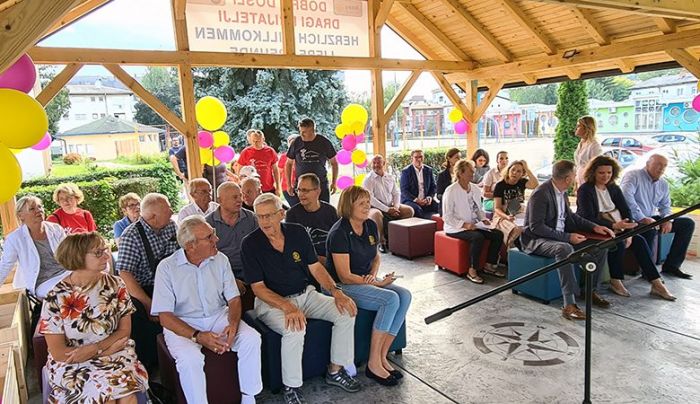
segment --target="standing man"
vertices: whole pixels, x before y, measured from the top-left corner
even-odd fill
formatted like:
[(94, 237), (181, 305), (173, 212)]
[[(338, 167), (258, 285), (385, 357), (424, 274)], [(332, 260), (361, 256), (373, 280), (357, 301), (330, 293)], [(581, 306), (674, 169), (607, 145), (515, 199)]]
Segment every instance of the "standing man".
[[(655, 154), (647, 160), (645, 168), (628, 171), (621, 181), (621, 189), (630, 209), (631, 218), (635, 221), (645, 225), (671, 214), (671, 203), (668, 183), (662, 177), (669, 162), (663, 155)], [(666, 222), (660, 226), (658, 230), (654, 229), (641, 234), (646, 239), (649, 246), (653, 246), (659, 233), (664, 234), (674, 232), (674, 238), (668, 256), (662, 266), (662, 273), (685, 279), (691, 279), (692, 275), (681, 270), (695, 227), (694, 221), (686, 217), (680, 217), (670, 222)]]
[(424, 156), (423, 151), (419, 149), (411, 152), (412, 163), (402, 170), (400, 179), (401, 201), (404, 204), (409, 206), (414, 210), (415, 216), (430, 219), (433, 214), (438, 212), (438, 204), (434, 200), (436, 189), (436, 185), (432, 168), (423, 164)]
[[(328, 139), (321, 135), (316, 134), (314, 121), (306, 117), (299, 122), (300, 137), (295, 139), (290, 146), (287, 153), (288, 159), (285, 168), (285, 175), (288, 185), (289, 183), (288, 192), (291, 196), (295, 195), (296, 184), (292, 182), (292, 167), (295, 166), (295, 173), (297, 177), (307, 173), (311, 173), (316, 174), (321, 183), (321, 192), (320, 199), (326, 202), (330, 201), (330, 193), (335, 193), (336, 189), (336, 182), (338, 174), (338, 164), (336, 158), (336, 152), (332, 144)], [(330, 162), (332, 170), (332, 180), (329, 187), (326, 168), (326, 161)]]
[(296, 223), (305, 227), (311, 238), (317, 255), (320, 262), (325, 266), (326, 262), (326, 241), (328, 233), (331, 228), (339, 218), (335, 207), (326, 202), (320, 200), (320, 180), (315, 174), (307, 173), (299, 177), (298, 181), (297, 194), (300, 200), (300, 203), (290, 208), (287, 212), (285, 221), (288, 223)]
[(185, 219), (187, 217), (196, 214), (204, 216), (212, 212), (218, 207), (217, 203), (212, 201), (212, 188), (210, 182), (203, 178), (195, 178), (189, 182), (190, 195), (192, 202), (181, 209), (178, 215), (178, 223)]
[(388, 241), (388, 222), (392, 220), (409, 218), (414, 216), (414, 210), (410, 206), (400, 203), (400, 192), (393, 176), (385, 172), (386, 165), (386, 161), (382, 155), (375, 155), (372, 160), (372, 171), (365, 179), (363, 183), (363, 188), (367, 189), (370, 195), (370, 201), (371, 207), (369, 216), (377, 225), (380, 240), (378, 248), (380, 252), (386, 253)]
[(169, 351), (175, 360), (183, 391), (189, 403), (207, 403), (207, 397), (203, 347), (220, 354), (230, 350), (238, 353), (238, 376), (242, 397), (241, 403), (254, 404), (256, 394), (262, 390), (260, 349), (261, 339), (257, 332), (241, 320), (241, 300), (228, 259), (216, 249), (218, 238), (213, 228), (207, 224), (201, 215), (193, 215), (181, 222), (178, 229), (178, 243), (181, 248), (160, 263), (156, 275), (151, 314), (160, 318), (164, 328), (163, 334)]
[(270, 147), (265, 144), (265, 138), (262, 131), (255, 129), (249, 129), (246, 134), (250, 146), (246, 147), (240, 154), (235, 166), (237, 174), (242, 166), (254, 166), (260, 177), (263, 193), (269, 192), (281, 196), (280, 175), (277, 165), (277, 153)]
[(182, 149), (184, 149), (184, 146), (180, 144), (180, 138), (175, 136), (172, 140), (172, 147), (168, 150), (169, 160), (172, 165), (177, 177), (181, 179), (183, 182), (187, 182), (187, 167), (186, 154), (182, 153), (179, 155), (183, 158), (178, 158), (178, 153)]

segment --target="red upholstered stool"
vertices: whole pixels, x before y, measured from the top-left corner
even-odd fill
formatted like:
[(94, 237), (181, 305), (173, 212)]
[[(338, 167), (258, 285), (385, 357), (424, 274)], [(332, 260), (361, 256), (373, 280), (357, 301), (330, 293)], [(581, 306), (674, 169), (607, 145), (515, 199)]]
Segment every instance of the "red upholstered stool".
[[(237, 369), (238, 358), (235, 352), (230, 351), (220, 355), (206, 348), (202, 348), (205, 358), (204, 368), (207, 384), (207, 394), (209, 403), (236, 404), (241, 402), (241, 397)], [(158, 334), (157, 339), (158, 357), (161, 375), (162, 384), (176, 396), (176, 402), (180, 404), (187, 404), (180, 382), (174, 358), (169, 353), (163, 334)]]
[(42, 368), (46, 365), (48, 356), (48, 347), (45, 338), (43, 334), (39, 333), (39, 328), (38, 325), (35, 329), (32, 339), (33, 353), (33, 359), (35, 370), (35, 374), (38, 380), (38, 385), (41, 392), (43, 387), (42, 378)]
[(393, 254), (405, 257), (410, 259), (422, 256), (433, 254), (433, 239), (436, 227), (436, 222), (429, 220), (414, 217), (405, 219), (391, 221), (388, 226), (389, 240), (389, 249)]
[[(469, 268), (471, 249), (471, 243), (467, 241), (448, 236), (444, 231), (437, 231), (434, 237), (434, 263), (440, 268), (461, 275), (466, 274)], [(485, 240), (482, 246), (482, 250), (479, 263), (480, 268), (475, 269), (482, 269), (486, 261), (489, 242)]]
[(440, 215), (434, 213), (430, 219), (436, 222), (436, 231), (442, 231), (444, 227), (444, 222)]

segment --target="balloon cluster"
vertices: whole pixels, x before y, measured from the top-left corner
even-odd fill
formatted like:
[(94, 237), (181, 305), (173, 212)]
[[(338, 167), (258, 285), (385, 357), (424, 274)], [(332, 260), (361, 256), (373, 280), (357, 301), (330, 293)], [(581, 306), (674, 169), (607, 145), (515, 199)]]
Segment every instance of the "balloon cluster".
[[(364, 142), (365, 138), (364, 129), (367, 123), (368, 117), (367, 111), (360, 104), (350, 104), (342, 111), (341, 118), (341, 123), (335, 127), (336, 136), (341, 139), (342, 148), (337, 154), (336, 158), (339, 164), (346, 165), (353, 163), (358, 168), (365, 168), (368, 163), (366, 153), (362, 150), (356, 149), (357, 145)], [(342, 176), (337, 179), (337, 187), (342, 190), (355, 184), (360, 186), (364, 179), (365, 174), (359, 174), (354, 177), (346, 176)]]
[(222, 101), (215, 97), (210, 96), (206, 96), (197, 101), (195, 106), (196, 118), (199, 124), (204, 130), (198, 132), (197, 138), (200, 149), (200, 158), (202, 163), (212, 166), (216, 166), (223, 162), (227, 163), (233, 160), (235, 156), (235, 151), (229, 144), (230, 138), (226, 132), (219, 130), (224, 124), (227, 118), (227, 112), (225, 106)]
[(33, 62), (29, 56), (25, 54), (6, 70), (0, 73), (0, 170), (3, 174), (3, 179), (0, 183), (0, 203), (4, 203), (12, 198), (20, 188), (22, 179), (21, 168), (14, 154), (18, 153), (24, 149), (30, 147), (37, 150), (42, 150), (48, 147), (52, 141), (48, 131), (48, 118), (41, 104), (28, 94), (34, 86), (36, 79), (36, 69)]
[(464, 117), (462, 111), (458, 109), (453, 109), (448, 113), (448, 118), (454, 125), (454, 129), (455, 133), (462, 135), (466, 134), (469, 130), (469, 125), (468, 121)]

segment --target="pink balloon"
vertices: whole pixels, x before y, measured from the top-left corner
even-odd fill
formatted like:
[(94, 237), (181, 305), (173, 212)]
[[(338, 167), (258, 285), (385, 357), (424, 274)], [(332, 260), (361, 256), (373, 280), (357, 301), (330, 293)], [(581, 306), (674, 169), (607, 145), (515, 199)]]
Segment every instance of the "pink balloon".
[(36, 81), (36, 71), (35, 66), (31, 58), (26, 53), (11, 66), (0, 75), (0, 88), (6, 88), (13, 89), (27, 93), (31, 91)]
[(455, 133), (460, 134), (465, 134), (468, 130), (468, 125), (466, 121), (464, 120), (460, 120), (454, 124), (454, 129)]
[(338, 188), (342, 190), (354, 184), (354, 181), (352, 177), (346, 176), (342, 176), (338, 178), (337, 183)]
[(350, 164), (352, 160), (351, 157), (352, 156), (350, 152), (344, 149), (342, 149), (337, 153), (336, 158), (339, 164), (345, 165)]
[(361, 164), (355, 166), (359, 168), (363, 168), (367, 167), (368, 163), (367, 159), (366, 161), (365, 159)]
[(694, 110), (700, 112), (700, 95), (698, 95), (693, 99), (692, 104), (692, 106)]
[(214, 157), (224, 163), (228, 163), (228, 162), (232, 161), (235, 156), (235, 152), (233, 148), (227, 145), (224, 145), (219, 147), (214, 150)]
[(38, 143), (31, 147), (32, 149), (41, 151), (47, 149), (51, 144), (52, 140), (51, 135), (47, 132), (44, 136)]
[(363, 133), (359, 133), (361, 134), (356, 135), (356, 144), (363, 143), (365, 140), (365, 134)]
[(347, 135), (341, 141), (343, 149), (348, 151), (352, 151), (355, 147), (357, 142), (356, 140), (356, 136), (351, 135)]
[(214, 141), (212, 133), (211, 133), (207, 131), (199, 131), (198, 134), (198, 143), (201, 148), (210, 148), (213, 144)]

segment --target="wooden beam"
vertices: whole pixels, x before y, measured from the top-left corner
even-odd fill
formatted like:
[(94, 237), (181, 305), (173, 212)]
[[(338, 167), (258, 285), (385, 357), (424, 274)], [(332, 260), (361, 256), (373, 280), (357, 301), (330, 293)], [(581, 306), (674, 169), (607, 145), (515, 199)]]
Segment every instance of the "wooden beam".
[(694, 56), (685, 49), (670, 49), (665, 52), (697, 78), (700, 78), (700, 62), (697, 57)]
[(570, 67), (565, 69), (566, 74), (569, 79), (572, 80), (577, 80), (581, 78), (581, 76), (582, 72), (578, 69), (574, 67)]
[[(371, 72), (371, 91), (370, 104), (372, 124), (373, 144), (373, 153), (376, 155), (381, 155), (386, 157), (386, 126), (387, 122), (384, 113), (384, 97), (382, 69), (373, 69)], [(380, 0), (368, 0), (368, 17), (367, 24), (369, 36), (369, 53), (370, 57), (381, 58), (381, 26), (376, 26), (377, 16), (381, 11), (381, 7)]]
[(283, 54), (288, 55), (292, 55), (296, 54), (295, 45), (294, 14), (293, 13), (293, 0), (280, 0), (281, 13), (282, 19), (282, 32)]
[(81, 69), (83, 65), (78, 63), (72, 63), (65, 66), (63, 70), (53, 78), (51, 82), (47, 84), (35, 98), (44, 108), (52, 100), (77, 72)]
[(590, 10), (574, 7), (570, 9), (574, 15), (585, 30), (599, 45), (606, 45), (610, 43), (610, 39), (601, 26), (597, 23)]
[(420, 76), (422, 72), (418, 71), (413, 71), (410, 75), (406, 81), (402, 85), (395, 94), (393, 98), (385, 108), (384, 112), (384, 116), (385, 122), (388, 122), (393, 114), (394, 114), (402, 102), (405, 98), (407, 94)]
[(659, 29), (665, 34), (675, 33), (677, 30), (677, 25), (675, 21), (671, 19), (667, 18), (659, 17), (655, 17), (654, 21)]
[(172, 7), (175, 19), (184, 20), (186, 17), (186, 6), (187, 0), (172, 0)]
[(498, 93), (502, 88), (505, 82), (504, 80), (499, 80), (492, 83), (489, 87), (489, 89), (483, 97), (481, 101), (475, 109), (472, 117), (474, 126), (480, 120), (485, 112), (492, 102), (496, 97)]
[(627, 57), (633, 57), (651, 53), (664, 52), (669, 49), (686, 48), (700, 45), (700, 29), (690, 29), (671, 34), (640, 38), (632, 40), (615, 42), (609, 45), (581, 49), (578, 54), (570, 58), (563, 58), (563, 52), (559, 52), (555, 55), (532, 58), (504, 64), (497, 64), (474, 69), (466, 72), (447, 75), (448, 80), (452, 82), (460, 82), (471, 79), (480, 79), (498, 77), (507, 77), (513, 75), (521, 75), (525, 73), (538, 73), (543, 71), (614, 60)]
[(186, 0), (173, 0), (172, 8), (173, 26), (176, 46), (176, 50), (185, 51), (189, 50), (189, 39), (187, 30), (186, 9)]
[(547, 54), (555, 54), (557, 51), (555, 44), (551, 41), (540, 27), (528, 16), (524, 12), (513, 0), (500, 0), (500, 3), (503, 8), (508, 11), (514, 20), (524, 29), (530, 34), (540, 48)]
[(387, 18), (386, 24), (400, 36), (420, 54), (425, 58), (429, 60), (439, 60), (440, 58), (433, 48), (424, 42), (407, 27), (399, 22), (398, 20), (390, 15)]
[(202, 177), (203, 167), (200, 158), (199, 147), (197, 139), (197, 127), (195, 107), (195, 100), (193, 76), (191, 66), (187, 64), (183, 64), (178, 67), (179, 88), (180, 87), (181, 108), (185, 124), (183, 130), (180, 131), (184, 138), (187, 152), (187, 162), (189, 179)]
[(92, 65), (110, 64), (148, 66), (176, 66), (186, 62), (197, 67), (231, 67), (309, 69), (320, 70), (366, 70), (375, 69), (405, 71), (419, 70), (449, 72), (458, 72), (468, 70), (475, 66), (474, 62), (466, 61), (389, 59), (371, 57), (349, 57), (298, 55), (291, 56), (283, 55), (273, 55), (185, 51), (159, 51), (123, 50), (43, 47), (35, 47), (28, 52), (36, 64), (57, 64), (80, 63)]
[(114, 75), (117, 79), (134, 92), (134, 94), (142, 100), (167, 122), (181, 132), (184, 132), (185, 126), (183, 121), (157, 98), (147, 90), (137, 81), (118, 65), (114, 64), (105, 64), (104, 67)]
[(478, 120), (473, 119), (478, 107), (478, 80), (470, 80), (463, 85), (466, 91), (465, 102), (467, 109), (472, 112), (468, 115), (465, 115), (469, 123), (469, 128), (466, 137), (466, 142), (467, 156), (472, 156), (478, 147)]
[(462, 50), (436, 26), (412, 4), (400, 2), (396, 4), (407, 13), (417, 25), (428, 32), (435, 40), (435, 41), (457, 60), (471, 60), (469, 56)]
[(43, 39), (57, 32), (67, 26), (86, 16), (100, 8), (111, 2), (113, 0), (83, 0), (83, 2), (68, 12), (48, 30)]
[(0, 12), (1, 12), (19, 3), (24, 0), (2, 0), (4, 1), (0, 2)]
[(535, 1), (560, 4), (565, 3), (582, 7), (612, 10), (656, 16), (683, 19), (700, 20), (700, 1), (696, 0), (533, 0)]
[(380, 29), (385, 23), (393, 5), (394, 0), (383, 0), (380, 8), (376, 15), (374, 22), (375, 29)]
[(444, 78), (443, 74), (436, 72), (431, 72), (436, 81), (447, 97), (452, 103), (454, 107), (460, 109), (465, 117), (470, 121), (472, 116), (472, 110), (461, 100), (459, 96), (454, 90), (449, 82)]
[(631, 60), (624, 58), (622, 58), (618, 60), (617, 59), (616, 63), (622, 73), (629, 73), (633, 72), (636, 66), (635, 65)]
[(537, 83), (538, 78), (533, 74), (527, 73), (523, 73), (525, 74), (522, 74), (524, 82), (529, 85), (533, 85)]
[(66, 13), (78, 4), (82, 0), (56, 0), (48, 2), (44, 0), (25, 0), (0, 12), (0, 59), (0, 73), (4, 72), (11, 65), (42, 37), (49, 28)]

